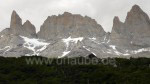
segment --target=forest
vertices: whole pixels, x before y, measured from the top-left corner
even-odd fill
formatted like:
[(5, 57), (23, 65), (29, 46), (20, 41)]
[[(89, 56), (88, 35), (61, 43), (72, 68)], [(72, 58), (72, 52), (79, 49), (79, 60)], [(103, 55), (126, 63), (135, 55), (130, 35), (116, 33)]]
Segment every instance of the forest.
[[(94, 57), (85, 58), (81, 57), (75, 58), (63, 58), (59, 59), (53, 58), (49, 58), (38, 56), (33, 56), (29, 57), (23, 56), (18, 58), (12, 57), (0, 57), (0, 84), (149, 84), (150, 82), (150, 59), (148, 58), (132, 58), (128, 59), (122, 58), (111, 58), (105, 59), (105, 60)], [(88, 63), (89, 64), (84, 63), (85, 59), (87, 63), (88, 62), (94, 59), (93, 58), (95, 59), (97, 63), (92, 64), (92, 62)], [(79, 60), (77, 61), (84, 64), (75, 63), (75, 61), (68, 63), (73, 60)], [(40, 58), (40, 61), (44, 59), (44, 61), (39, 63), (38, 64)], [(65, 60), (64, 64), (63, 61), (61, 64), (61, 60)], [(34, 60), (38, 58), (38, 62)]]

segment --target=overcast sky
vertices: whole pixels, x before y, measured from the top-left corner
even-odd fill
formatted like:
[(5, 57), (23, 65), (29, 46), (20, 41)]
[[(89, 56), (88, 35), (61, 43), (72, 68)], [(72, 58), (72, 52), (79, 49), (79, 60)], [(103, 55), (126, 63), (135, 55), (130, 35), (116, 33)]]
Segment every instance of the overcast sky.
[(27, 20), (29, 20), (34, 24), (38, 31), (39, 31), (40, 27), (48, 16), (61, 14), (65, 11), (70, 12), (74, 14), (80, 14), (84, 16), (86, 15), (92, 17), (94, 20), (95, 18), (97, 22), (102, 25), (105, 31), (111, 31), (112, 27), (113, 20), (114, 16), (119, 16), (121, 21), (124, 21), (128, 11), (129, 11), (134, 4), (135, 4), (139, 5), (150, 17), (150, 0), (0, 0), (0, 30), (5, 29), (3, 28), (9, 27), (10, 23), (10, 19), (12, 11), (15, 10), (19, 14), (23, 21), (24, 22)]

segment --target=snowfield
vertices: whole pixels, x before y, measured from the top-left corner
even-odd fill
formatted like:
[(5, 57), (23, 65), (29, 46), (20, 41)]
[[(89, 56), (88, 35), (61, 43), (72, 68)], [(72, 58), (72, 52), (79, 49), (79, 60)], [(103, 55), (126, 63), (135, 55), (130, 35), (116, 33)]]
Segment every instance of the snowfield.
[[(28, 49), (33, 51), (33, 54), (30, 55), (40, 55), (38, 54), (47, 48), (47, 46), (51, 43), (48, 43), (43, 40), (32, 38), (33, 39), (29, 38), (23, 36), (19, 36), (24, 39), (25, 43), (22, 45), (27, 48), (28, 48)], [(29, 55), (29, 54), (28, 53), (28, 55)]]

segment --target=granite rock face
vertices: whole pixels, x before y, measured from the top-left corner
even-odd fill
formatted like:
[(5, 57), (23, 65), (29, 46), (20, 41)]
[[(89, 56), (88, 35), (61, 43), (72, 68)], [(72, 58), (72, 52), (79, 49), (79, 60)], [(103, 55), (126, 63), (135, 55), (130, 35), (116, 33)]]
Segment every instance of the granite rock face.
[(22, 35), (24, 36), (30, 37), (34, 38), (32, 37), (36, 38), (37, 37), (36, 32), (35, 26), (28, 20), (23, 24), (23, 27), (22, 27), (25, 32), (26, 32), (26, 35)]
[(34, 25), (31, 24), (30, 21), (27, 20), (22, 26), (22, 20), (19, 16), (14, 10), (11, 16), (11, 21), (10, 25), (11, 33), (15, 35), (20, 35), (29, 37), (33, 38), (34, 37), (35, 39), (36, 35), (36, 31)]
[(10, 29), (11, 28), (17, 28), (22, 26), (22, 20), (16, 12), (17, 11), (13, 11), (11, 17)]
[(111, 39), (112, 43), (117, 45), (120, 46), (134, 48), (136, 47), (140, 48), (141, 47), (149, 47), (150, 45), (150, 20), (147, 14), (144, 12), (142, 10), (138, 5), (134, 5), (130, 11), (131, 12), (128, 12), (126, 19), (124, 23), (120, 21), (118, 17), (115, 17), (114, 19), (114, 23), (113, 28), (111, 34)]
[(113, 26), (112, 31), (110, 35), (110, 39), (112, 44), (125, 48), (123, 47), (127, 47), (127, 49), (130, 45), (130, 36), (128, 36), (128, 32), (125, 31), (127, 30), (126, 27), (125, 28), (124, 23), (121, 22), (118, 17), (115, 17), (113, 21)]
[(136, 6), (133, 6), (130, 12), (129, 11), (125, 22), (126, 32), (128, 32), (129, 36), (128, 38), (130, 37), (131, 40), (133, 45), (144, 47), (149, 47), (150, 45), (150, 20), (147, 14), (144, 12), (142, 10), (139, 6), (135, 5)]
[(92, 18), (86, 16), (84, 17), (80, 15), (68, 13), (69, 12), (65, 12), (65, 13), (61, 15), (48, 17), (41, 27), (39, 34), (38, 32), (38, 37), (40, 38), (49, 40), (50, 39), (60, 39), (70, 37), (70, 36), (75, 38), (76, 37), (86, 37), (88, 38), (97, 37), (99, 38), (105, 35), (105, 32), (101, 26), (102, 25), (97, 24), (97, 23), (94, 19), (90, 19)]

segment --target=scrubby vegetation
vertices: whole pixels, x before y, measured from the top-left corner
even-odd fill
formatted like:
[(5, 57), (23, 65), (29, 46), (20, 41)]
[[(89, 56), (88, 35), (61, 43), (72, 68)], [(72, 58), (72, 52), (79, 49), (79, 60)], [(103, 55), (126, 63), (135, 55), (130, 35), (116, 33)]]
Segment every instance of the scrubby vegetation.
[[(150, 82), (150, 66), (149, 68), (150, 63), (150, 59), (148, 58), (133, 58), (129, 59), (115, 58), (115, 62), (116, 64), (115, 66), (105, 62), (104, 64), (100, 58), (98, 64), (68, 64), (62, 63), (64, 64), (56, 63), (58, 62), (57, 59), (53, 59), (52, 63), (51, 64), (47, 62), (42, 63), (38, 64), (36, 62), (31, 63), (27, 63), (27, 59), (34, 58), (45, 59), (43, 60), (48, 59), (43, 57), (39, 57), (33, 56), (35, 57), (31, 57), (9, 58), (0, 57), (0, 84), (149, 84)], [(84, 58), (75, 58), (80, 60), (80, 62), (82, 62)], [(89, 61), (92, 60), (91, 58), (89, 59), (85, 59)], [(73, 60), (70, 58), (71, 60), (69, 60), (69, 61), (72, 61)], [(68, 59), (63, 58), (66, 60), (68, 60)], [(63, 59), (59, 59), (59, 61), (61, 60)]]

